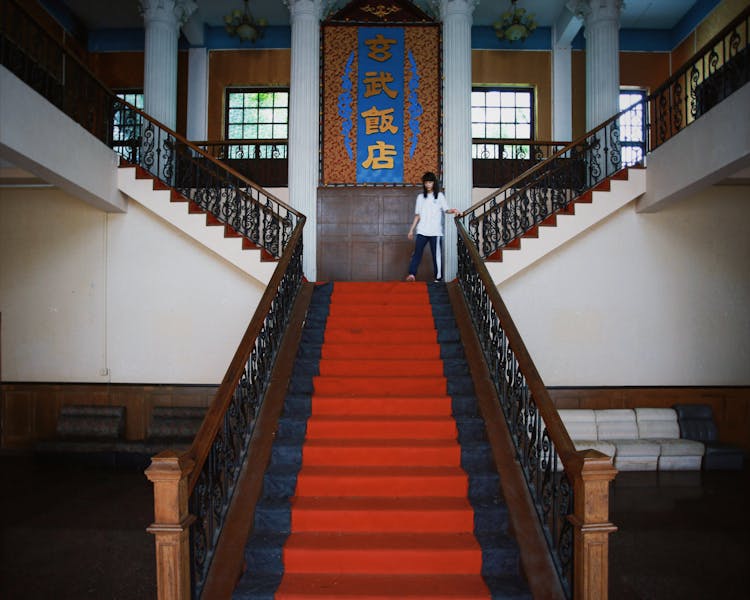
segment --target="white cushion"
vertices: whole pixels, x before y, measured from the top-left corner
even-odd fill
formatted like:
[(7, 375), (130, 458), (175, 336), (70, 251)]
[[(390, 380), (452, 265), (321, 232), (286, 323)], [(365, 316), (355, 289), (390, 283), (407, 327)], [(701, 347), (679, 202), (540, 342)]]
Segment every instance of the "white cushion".
[(695, 456), (702, 457), (705, 451), (705, 447), (703, 443), (698, 441), (683, 439), (665, 439), (661, 440), (653, 440), (659, 442), (661, 449), (660, 456)]
[(589, 449), (593, 449), (603, 453), (611, 457), (614, 457), (616, 453), (616, 445), (609, 441), (599, 440), (573, 440), (576, 450), (579, 451)]
[(630, 439), (634, 440), (638, 439), (638, 430), (634, 411), (630, 409), (603, 409), (595, 411), (597, 427), (597, 439), (602, 440), (619, 440)]
[(638, 440), (625, 439), (621, 440), (611, 440), (616, 447), (616, 457), (626, 456), (651, 457), (655, 459), (660, 455), (661, 448), (659, 443), (651, 440)]
[(577, 440), (597, 440), (596, 418), (593, 410), (589, 409), (560, 409), (558, 412), (571, 438), (574, 442)]
[(658, 469), (661, 471), (700, 471), (702, 464), (702, 456), (683, 455), (681, 456), (668, 456), (660, 455), (658, 462)]
[(679, 439), (680, 435), (679, 426), (677, 419), (676, 410), (669, 408), (636, 408), (635, 411), (638, 430), (640, 439)]

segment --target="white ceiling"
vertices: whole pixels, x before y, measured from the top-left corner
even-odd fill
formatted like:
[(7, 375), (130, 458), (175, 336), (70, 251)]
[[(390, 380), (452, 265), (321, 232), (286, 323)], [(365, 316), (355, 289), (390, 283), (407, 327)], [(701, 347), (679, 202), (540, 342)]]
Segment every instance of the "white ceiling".
[[(60, 0), (89, 30), (111, 28), (142, 28), (142, 20), (138, 8), (139, 0)], [(621, 27), (640, 29), (671, 29), (694, 4), (697, 0), (626, 0), (621, 17)], [(242, 0), (196, 0), (199, 7), (195, 18), (210, 26), (223, 26), (223, 14), (243, 5)], [(542, 26), (550, 26), (566, 9), (567, 0), (518, 0), (518, 5), (536, 15), (538, 23)], [(250, 8), (255, 17), (264, 18), (272, 25), (289, 25), (289, 12), (283, 0), (250, 0)], [(480, 25), (492, 25), (510, 4), (510, 0), (479, 0), (473, 15), (474, 23)], [(346, 3), (342, 0), (328, 0), (329, 4), (339, 7)], [(416, 5), (429, 6), (434, 0), (417, 0)]]

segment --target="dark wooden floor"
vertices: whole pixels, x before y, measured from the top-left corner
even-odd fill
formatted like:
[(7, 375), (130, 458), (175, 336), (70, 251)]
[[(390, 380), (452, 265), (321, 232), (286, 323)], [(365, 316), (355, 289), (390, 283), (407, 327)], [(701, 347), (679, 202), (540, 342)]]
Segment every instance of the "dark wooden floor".
[[(93, 598), (145, 600), (155, 598), (154, 541), (145, 531), (152, 518), (151, 486), (139, 470), (117, 470), (80, 466), (42, 464), (24, 456), (0, 456), (0, 598), (5, 600), (53, 598), (57, 600)], [(612, 497), (612, 519), (620, 529), (611, 538), (610, 599), (673, 599), (746, 598), (750, 587), (750, 469), (741, 472), (675, 473), (620, 473), (614, 483)]]

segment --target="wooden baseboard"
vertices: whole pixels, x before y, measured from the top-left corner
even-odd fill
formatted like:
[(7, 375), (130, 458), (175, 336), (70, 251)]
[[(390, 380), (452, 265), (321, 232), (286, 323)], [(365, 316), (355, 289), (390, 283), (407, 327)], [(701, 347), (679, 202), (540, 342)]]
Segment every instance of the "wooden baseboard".
[(653, 407), (657, 408), (670, 407), (676, 404), (707, 404), (711, 405), (721, 441), (742, 447), (746, 452), (750, 454), (750, 387), (746, 386), (726, 387), (584, 387), (580, 388), (570, 387), (549, 388), (550, 395), (557, 408), (584, 408), (595, 409)]
[(63, 405), (80, 404), (126, 406), (126, 418), (125, 439), (132, 441), (144, 439), (152, 410), (155, 406), (193, 406), (208, 407), (218, 387), (210, 385), (149, 385), (127, 384), (97, 384), (77, 383), (69, 384), (47, 383), (0, 383), (0, 449), (31, 449), (36, 441), (53, 437), (60, 409)]

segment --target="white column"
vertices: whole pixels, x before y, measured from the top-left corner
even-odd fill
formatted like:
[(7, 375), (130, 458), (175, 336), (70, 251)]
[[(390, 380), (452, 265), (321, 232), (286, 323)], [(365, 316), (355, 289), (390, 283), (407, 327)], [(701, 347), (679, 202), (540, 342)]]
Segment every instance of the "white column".
[(180, 26), (186, 22), (192, 12), (197, 8), (197, 4), (191, 0), (140, 0), (141, 12), (144, 18), (145, 28), (144, 111), (171, 129), (175, 129), (176, 123), (177, 68), (177, 45)]
[(288, 165), (289, 197), (291, 206), (306, 215), (307, 219), (304, 230), (303, 272), (309, 281), (316, 281), (316, 227), (319, 147), (319, 124), (320, 120), (319, 97), (319, 65), (321, 0), (285, 0), (290, 11), (291, 33), (291, 75), (289, 121)]
[[(471, 90), (472, 86), (471, 39), (472, 14), (477, 0), (441, 0), (441, 13), (443, 25), (443, 63), (444, 67), (443, 90), (444, 113), (443, 118), (443, 182), (448, 205), (462, 210), (470, 206), (472, 197), (471, 118)], [(444, 279), (448, 281), (455, 278), (457, 273), (456, 230), (452, 217), (448, 216), (444, 248), (445, 265)]]
[(619, 112), (619, 88), (620, 84), (619, 65), (619, 35), (620, 13), (623, 4), (622, 0), (578, 0), (574, 4), (576, 12), (584, 18), (585, 24), (586, 54), (586, 81), (587, 131), (592, 129)]
[(187, 117), (186, 138), (191, 141), (207, 140), (208, 74), (208, 52), (206, 47), (190, 48), (189, 53), (188, 82)]
[(571, 47), (558, 46), (554, 44), (552, 50), (553, 118), (552, 139), (556, 141), (572, 141), (572, 96), (571, 73)]
[(558, 141), (572, 141), (572, 95), (571, 72), (571, 49), (572, 41), (582, 26), (582, 19), (574, 14), (565, 6), (552, 26), (552, 90), (553, 106), (552, 139)]

